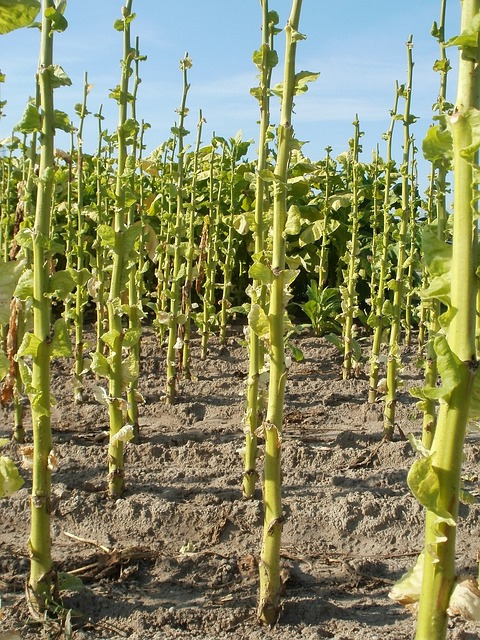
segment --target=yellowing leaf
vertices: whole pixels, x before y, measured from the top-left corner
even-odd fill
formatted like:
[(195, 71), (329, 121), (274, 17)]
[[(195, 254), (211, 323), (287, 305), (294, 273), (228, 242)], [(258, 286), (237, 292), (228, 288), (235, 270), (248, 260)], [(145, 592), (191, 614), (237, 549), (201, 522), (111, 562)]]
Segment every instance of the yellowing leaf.
[(405, 606), (411, 605), (419, 601), (421, 592), (423, 576), (424, 560), (424, 553), (422, 552), (418, 557), (415, 565), (398, 580), (394, 585), (388, 595), (389, 598), (398, 603)]
[(455, 520), (445, 507), (440, 502), (440, 481), (436, 470), (432, 463), (432, 456), (417, 459), (413, 464), (407, 476), (407, 482), (412, 492), (422, 506), (433, 512), (437, 517), (439, 522), (444, 522), (451, 526), (456, 526)]
[(133, 425), (126, 425), (120, 429), (110, 440), (110, 444), (113, 445), (117, 444), (119, 442), (127, 442), (133, 438), (135, 434)]
[(273, 279), (272, 269), (265, 264), (261, 262), (254, 262), (249, 270), (249, 277), (254, 280), (256, 280), (264, 284), (270, 284)]
[(480, 592), (477, 582), (471, 578), (464, 578), (458, 579), (453, 591), (447, 611), (447, 615), (454, 616), (458, 615), (462, 617), (466, 620), (470, 620), (480, 622)]
[(248, 315), (248, 321), (251, 328), (258, 337), (261, 338), (268, 339), (269, 335), (269, 323), (268, 318), (264, 310), (257, 304), (253, 304), (250, 311)]
[(16, 491), (21, 488), (24, 483), (13, 461), (9, 458), (5, 456), (0, 456), (0, 498), (12, 495)]

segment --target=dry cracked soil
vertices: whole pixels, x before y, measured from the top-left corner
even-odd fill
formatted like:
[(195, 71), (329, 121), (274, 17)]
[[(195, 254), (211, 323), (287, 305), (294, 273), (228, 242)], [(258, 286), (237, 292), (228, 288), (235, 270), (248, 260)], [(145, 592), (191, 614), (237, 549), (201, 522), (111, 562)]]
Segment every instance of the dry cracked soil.
[[(285, 520), (281, 551), (284, 588), (281, 619), (273, 629), (261, 627), (256, 620), (258, 559), (262, 530), (261, 483), (253, 500), (245, 501), (241, 494), (244, 392), (248, 361), (240, 327), (233, 328), (225, 347), (212, 337), (207, 361), (199, 361), (199, 338), (194, 338), (193, 380), (180, 380), (178, 403), (167, 407), (163, 400), (165, 350), (154, 333), (147, 329), (142, 344), (140, 389), (145, 401), (141, 408), (140, 442), (126, 445), (126, 492), (120, 500), (109, 500), (106, 491), (106, 452), (108, 421), (106, 408), (95, 401), (92, 391), (95, 380), (88, 378), (85, 403), (74, 404), (70, 361), (53, 361), (52, 380), (56, 401), (52, 419), (59, 466), (53, 477), (52, 543), (55, 568), (82, 578), (83, 590), (65, 592), (57, 613), (41, 623), (35, 620), (24, 596), (28, 577), (29, 471), (21, 470), (26, 485), (16, 493), (0, 502), (0, 638), (50, 639), (209, 640), (231, 639), (312, 640), (331, 638), (338, 640), (404, 640), (414, 638), (415, 617), (387, 597), (392, 585), (413, 563), (423, 544), (423, 510), (408, 490), (405, 477), (416, 455), (402, 434), (420, 434), (422, 420), (408, 389), (419, 382), (415, 346), (403, 350), (403, 381), (397, 409), (398, 432), (393, 442), (382, 441), (382, 402), (368, 405), (366, 364), (355, 379), (342, 382), (340, 353), (324, 339), (304, 331), (296, 340), (305, 357), (290, 367), (287, 387), (282, 455)], [(462, 505), (458, 536), (458, 571), (475, 576), (479, 534), (479, 507)], [(476, 493), (480, 439), (472, 433), (467, 439), (465, 454), (465, 480), (472, 493)], [(449, 626), (449, 640), (473, 640), (480, 637), (480, 626), (453, 617)], [(9, 437), (12, 423), (11, 406), (2, 410), (0, 437)], [(20, 451), (13, 443), (1, 451), (19, 461)], [(262, 464), (262, 447), (260, 443), (259, 470)]]

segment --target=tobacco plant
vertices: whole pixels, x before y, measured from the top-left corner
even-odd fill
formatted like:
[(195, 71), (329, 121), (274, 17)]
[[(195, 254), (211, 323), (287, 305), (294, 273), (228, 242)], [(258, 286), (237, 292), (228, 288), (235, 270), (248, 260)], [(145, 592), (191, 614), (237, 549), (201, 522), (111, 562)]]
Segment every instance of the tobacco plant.
[(265, 440), (265, 454), (263, 488), (264, 516), (263, 539), (259, 566), (260, 584), (258, 619), (269, 625), (273, 625), (279, 617), (281, 584), (280, 575), (280, 554), (281, 534), (284, 517), (282, 507), (281, 484), (281, 441), (283, 429), (283, 407), (287, 372), (285, 353), (285, 309), (289, 298), (288, 287), (298, 273), (286, 268), (285, 253), (285, 225), (287, 217), (287, 192), (288, 170), (291, 152), (296, 145), (292, 124), (293, 100), (295, 95), (306, 89), (306, 81), (315, 79), (319, 75), (308, 72), (295, 73), (296, 43), (305, 38), (298, 30), (302, 0), (293, 0), (290, 16), (285, 28), (286, 42), (283, 81), (279, 91), (281, 98), (280, 122), (277, 129), (277, 156), (275, 169), (269, 177), (273, 183), (273, 239), (271, 263), (267, 268), (270, 291), (268, 317), (263, 311), (263, 318), (268, 327), (270, 366), (268, 404), (263, 428)]
[[(83, 383), (83, 377), (86, 372), (84, 362), (84, 308), (88, 301), (88, 290), (86, 286), (89, 276), (89, 272), (86, 266), (87, 257), (85, 244), (86, 226), (84, 207), (84, 169), (83, 146), (83, 133), (85, 117), (89, 113), (87, 109), (87, 97), (90, 90), (87, 73), (85, 73), (84, 80), (83, 101), (76, 106), (79, 119), (79, 123), (77, 135), (77, 200), (76, 204), (77, 218), (77, 230), (75, 246), (77, 258), (76, 268), (74, 272), (76, 284), (75, 301), (75, 308), (73, 312), (75, 331), (74, 372), (75, 379), (74, 386), (74, 394), (75, 402), (80, 403), (84, 400)], [(68, 256), (68, 247), (66, 249)]]
[(381, 354), (381, 348), (386, 328), (391, 320), (391, 304), (389, 299), (384, 297), (390, 269), (389, 252), (391, 237), (391, 209), (396, 203), (396, 196), (392, 194), (392, 185), (395, 175), (395, 165), (392, 155), (392, 143), (395, 123), (397, 119), (398, 104), (401, 91), (396, 82), (394, 104), (391, 112), (390, 126), (384, 137), (386, 141), (386, 157), (384, 163), (383, 194), (383, 202), (382, 206), (383, 218), (382, 229), (378, 241), (373, 245), (372, 256), (372, 273), (376, 273), (375, 288), (371, 289), (371, 312), (368, 318), (368, 323), (373, 330), (372, 348), (370, 358), (369, 389), (368, 402), (372, 403), (376, 401), (379, 381)]
[(185, 273), (185, 279), (182, 291), (182, 305), (181, 310), (185, 317), (185, 322), (183, 326), (183, 336), (182, 365), (183, 373), (186, 379), (191, 379), (191, 350), (192, 316), (193, 309), (192, 296), (192, 290), (195, 271), (194, 270), (195, 244), (195, 219), (197, 212), (199, 195), (197, 191), (197, 175), (199, 162), (202, 128), (205, 121), (200, 109), (197, 127), (197, 132), (195, 148), (193, 158), (191, 185), (191, 193), (190, 202), (188, 208), (188, 227), (187, 236), (188, 240), (185, 258), (186, 262)]
[[(440, 300), (448, 309), (441, 317), (442, 332), (433, 340), (442, 387), (424, 389), (425, 395), (441, 400), (436, 427), (430, 449), (418, 444), (422, 457), (414, 463), (408, 475), (409, 487), (426, 510), (424, 551), (413, 570), (393, 589), (391, 596), (395, 599), (419, 600), (416, 639), (421, 640), (444, 640), (447, 636), (448, 614), (454, 612), (478, 619), (479, 596), (476, 582), (457, 578), (455, 554), (458, 511), (461, 488), (461, 472), (465, 434), (469, 419), (480, 417), (479, 389), (480, 385), (477, 363), (475, 334), (478, 281), (477, 270), (476, 198), (478, 170), (477, 153), (480, 144), (478, 124), (480, 120), (477, 65), (479, 58), (479, 0), (464, 0), (462, 4), (461, 34), (448, 42), (459, 47), (460, 54), (457, 95), (453, 113), (443, 116), (433, 132), (429, 132), (430, 144), (434, 139), (438, 153), (452, 160), (454, 195), (453, 236), (451, 246), (434, 237), (430, 243), (426, 260), (430, 275), (429, 298)], [(421, 590), (412, 584), (412, 577), (417, 586), (421, 579)]]
[(115, 209), (112, 226), (104, 225), (98, 231), (103, 245), (109, 250), (112, 256), (112, 271), (109, 295), (107, 300), (108, 322), (108, 331), (102, 335), (102, 341), (108, 346), (109, 354), (107, 358), (97, 351), (93, 356), (92, 367), (96, 374), (108, 378), (108, 394), (99, 390), (96, 396), (109, 406), (110, 434), (108, 452), (108, 480), (109, 492), (112, 497), (120, 497), (124, 489), (124, 443), (134, 436), (134, 427), (125, 423), (126, 402), (123, 396), (127, 384), (138, 377), (138, 363), (130, 353), (124, 358), (123, 349), (129, 350), (140, 338), (141, 329), (124, 329), (122, 320), (130, 308), (121, 301), (128, 296), (128, 282), (130, 269), (134, 268), (132, 261), (135, 243), (140, 233), (139, 227), (127, 225), (128, 208), (134, 203), (135, 197), (131, 190), (129, 180), (135, 164), (135, 159), (128, 155), (128, 143), (137, 130), (137, 122), (127, 118), (129, 98), (129, 80), (134, 51), (130, 44), (130, 24), (135, 15), (131, 13), (132, 0), (127, 0), (122, 10), (122, 18), (116, 21), (115, 28), (123, 33), (123, 55), (121, 79), (120, 85), (111, 93), (119, 105), (119, 119), (117, 131), (117, 164), (115, 194)]
[[(264, 309), (267, 295), (266, 284), (260, 277), (256, 277), (255, 270), (262, 270), (266, 267), (265, 244), (265, 215), (267, 188), (262, 176), (267, 169), (268, 161), (270, 114), (271, 81), (272, 71), (278, 62), (278, 56), (273, 46), (274, 36), (280, 31), (277, 26), (279, 19), (277, 12), (269, 11), (268, 0), (261, 0), (262, 24), (262, 43), (260, 49), (254, 52), (253, 60), (259, 72), (259, 86), (250, 92), (260, 103), (260, 123), (258, 153), (256, 168), (255, 191), (254, 244), (253, 266), (250, 271), (253, 280), (249, 290), (251, 301), (250, 313), (255, 314), (255, 309)], [(264, 364), (264, 346), (261, 333), (252, 326), (250, 321), (249, 342), (249, 368), (246, 391), (245, 434), (244, 470), (243, 475), (243, 495), (247, 498), (253, 498), (257, 476), (256, 466), (257, 450), (257, 430), (261, 424), (264, 407), (261, 377)]]
[(34, 225), (32, 230), (25, 229), (22, 239), (23, 243), (31, 248), (33, 260), (33, 273), (27, 271), (19, 281), (16, 292), (19, 298), (28, 291), (32, 298), (33, 314), (33, 331), (26, 334), (18, 352), (18, 358), (32, 357), (31, 375), (23, 361), (23, 374), (31, 405), (33, 438), (31, 519), (29, 550), (31, 562), (28, 590), (33, 605), (41, 610), (46, 608), (53, 593), (54, 585), (50, 530), (51, 498), (51, 475), (56, 466), (56, 456), (53, 445), (51, 423), (50, 361), (52, 357), (72, 354), (64, 319), (57, 320), (52, 333), (51, 320), (52, 298), (65, 299), (72, 287), (71, 276), (62, 270), (52, 274), (50, 270), (50, 259), (58, 248), (52, 240), (51, 229), (51, 216), (54, 181), (54, 131), (65, 119), (63, 114), (54, 110), (53, 95), (54, 88), (71, 83), (63, 69), (53, 63), (53, 32), (65, 30), (66, 21), (63, 15), (66, 3), (60, 2), (56, 7), (52, 0), (43, 0), (42, 6), (40, 60), (38, 75), (38, 82), (40, 97), (40, 110), (28, 107), (22, 121), (24, 128), (28, 125), (40, 131), (40, 162)]
[(400, 208), (398, 212), (400, 218), (397, 233), (397, 261), (395, 279), (388, 284), (393, 291), (393, 298), (389, 342), (389, 349), (387, 365), (387, 391), (385, 400), (384, 419), (384, 434), (387, 439), (392, 439), (395, 429), (395, 411), (397, 399), (397, 391), (399, 383), (399, 372), (401, 360), (399, 350), (399, 345), (401, 326), (401, 318), (405, 292), (405, 264), (407, 257), (406, 249), (409, 214), (410, 186), (409, 177), (409, 166), (411, 155), (412, 140), (410, 134), (410, 126), (416, 119), (410, 112), (412, 86), (413, 66), (412, 53), (413, 43), (411, 35), (407, 43), (407, 80), (401, 91), (405, 102), (402, 120), (403, 126), (403, 157), (400, 169), (402, 189), (402, 194)]
[(178, 353), (182, 351), (183, 345), (178, 329), (184, 318), (181, 312), (181, 268), (183, 261), (182, 243), (184, 234), (185, 221), (184, 200), (184, 139), (187, 133), (184, 127), (185, 119), (187, 115), (186, 101), (188, 92), (190, 86), (187, 81), (188, 75), (188, 70), (193, 65), (191, 60), (187, 53), (180, 62), (180, 66), (183, 76), (183, 87), (181, 103), (178, 111), (179, 121), (175, 132), (178, 140), (177, 149), (176, 216), (173, 243), (173, 265), (171, 273), (171, 283), (169, 288), (170, 308), (169, 306), (166, 384), (166, 404), (172, 404), (176, 397), (177, 368)]
[(351, 173), (351, 201), (349, 227), (350, 238), (347, 244), (347, 252), (344, 257), (347, 268), (344, 270), (345, 286), (341, 286), (343, 327), (342, 336), (344, 347), (344, 355), (342, 369), (343, 379), (348, 379), (354, 374), (358, 360), (355, 347), (355, 339), (353, 326), (357, 313), (358, 298), (357, 293), (357, 285), (359, 262), (360, 243), (359, 236), (360, 199), (361, 195), (360, 181), (362, 177), (359, 159), (359, 144), (361, 133), (357, 116), (354, 123), (354, 136), (351, 143), (351, 157), (348, 168)]
[[(428, 227), (423, 229), (423, 244), (429, 245), (428, 236), (434, 234), (442, 243), (446, 238), (447, 211), (446, 206), (447, 174), (450, 168), (451, 160), (450, 156), (445, 157), (444, 151), (439, 151), (434, 138), (432, 146), (432, 137), (440, 133), (447, 134), (443, 126), (441, 129), (433, 128), (428, 132), (423, 144), (423, 151), (425, 158), (431, 161), (431, 176), (429, 194), (430, 205), (428, 209)], [(429, 299), (428, 292), (422, 302), (421, 312), (424, 318), (419, 328), (427, 327), (428, 333), (425, 348), (425, 387), (432, 389), (437, 385), (438, 371), (434, 346), (434, 340), (440, 329), (441, 301)], [(438, 98), (434, 107), (440, 119), (444, 117), (446, 109), (451, 106), (446, 101), (447, 75), (451, 67), (446, 52), (444, 32), (445, 28), (446, 0), (442, 0), (439, 24), (434, 23), (432, 33), (438, 41), (440, 49), (440, 58), (435, 62), (434, 69), (440, 73), (440, 85)], [(436, 404), (435, 399), (422, 394), (419, 406), (423, 411), (423, 432), (422, 441), (427, 448), (431, 448), (436, 422)], [(427, 268), (424, 272), (424, 289), (428, 291), (429, 280)], [(419, 344), (423, 345), (423, 340), (419, 335)]]

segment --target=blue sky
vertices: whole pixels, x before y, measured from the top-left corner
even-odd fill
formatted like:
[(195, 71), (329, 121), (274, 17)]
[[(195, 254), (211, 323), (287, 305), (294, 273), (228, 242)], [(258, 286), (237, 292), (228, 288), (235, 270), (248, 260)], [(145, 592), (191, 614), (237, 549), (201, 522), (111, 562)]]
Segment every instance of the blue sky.
[[(381, 135), (388, 127), (396, 80), (404, 82), (406, 75), (406, 42), (410, 33), (414, 38), (414, 70), (412, 112), (420, 118), (414, 130), (418, 146), (431, 121), (431, 107), (438, 93), (438, 75), (431, 70), (438, 53), (437, 43), (430, 35), (431, 24), (439, 18), (440, 0), (338, 0), (331, 2), (304, 0), (299, 29), (308, 37), (297, 48), (297, 69), (320, 72), (320, 77), (304, 95), (297, 97), (294, 125), (298, 139), (310, 141), (304, 148), (305, 154), (315, 160), (323, 157), (325, 147), (331, 145), (335, 155), (346, 149), (353, 130), (352, 122), (357, 112), (365, 135), (363, 139), (364, 159), (368, 162), (377, 143), (383, 146)], [(178, 63), (187, 50), (194, 63), (188, 75), (191, 86), (188, 101), (190, 112), (186, 123), (193, 144), (199, 107), (207, 119), (202, 140), (206, 145), (213, 131), (225, 137), (233, 136), (241, 129), (245, 139), (257, 137), (258, 105), (248, 92), (256, 83), (256, 69), (252, 62), (252, 51), (260, 46), (260, 4), (258, 0), (185, 0), (133, 0), (133, 10), (138, 14), (132, 25), (132, 37), (140, 36), (140, 51), (149, 58), (141, 66), (142, 83), (139, 90), (138, 117), (152, 124), (146, 140), (149, 152), (166, 139), (176, 117), (175, 110), (180, 102), (182, 78)], [(74, 105), (81, 100), (84, 71), (93, 87), (88, 100), (89, 111), (96, 112), (102, 103), (106, 126), (112, 133), (116, 126), (116, 104), (107, 95), (119, 82), (122, 35), (111, 26), (121, 12), (122, 2), (115, 0), (69, 0), (65, 14), (70, 24), (66, 32), (55, 35), (55, 62), (63, 67), (73, 81), (72, 87), (56, 89), (56, 107), (67, 112), (75, 123)], [(25, 29), (0, 37), (0, 68), (6, 75), (6, 83), (0, 86), (1, 98), (8, 101), (0, 127), (0, 139), (9, 136), (33, 90), (39, 43), (39, 32), (34, 29)], [(458, 34), (460, 5), (450, 2), (447, 18), (447, 37)], [(91, 115), (85, 123), (84, 150), (93, 152), (96, 145), (96, 121)], [(291, 0), (270, 0), (270, 8), (280, 13), (280, 27), (286, 23)], [(283, 61), (284, 33), (277, 35), (276, 48)], [(398, 126), (395, 155), (401, 156), (402, 133)], [(69, 140), (62, 133), (57, 140), (57, 147), (68, 148)], [(456, 93), (453, 73), (449, 87), (450, 99)], [(278, 105), (273, 103), (272, 120), (277, 122)], [(457, 53), (451, 49), (452, 67), (456, 67)]]

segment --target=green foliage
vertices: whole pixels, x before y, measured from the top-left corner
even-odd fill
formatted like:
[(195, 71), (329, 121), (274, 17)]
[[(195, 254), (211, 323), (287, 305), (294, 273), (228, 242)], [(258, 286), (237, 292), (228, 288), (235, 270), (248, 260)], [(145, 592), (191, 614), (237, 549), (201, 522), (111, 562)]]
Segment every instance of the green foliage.
[(437, 517), (437, 523), (445, 522), (451, 526), (457, 525), (451, 514), (442, 506), (440, 496), (440, 481), (438, 472), (433, 463), (432, 456), (426, 457), (422, 457), (414, 462), (408, 474), (407, 481), (410, 489), (421, 505), (433, 512)]
[(6, 262), (0, 261), (0, 324), (4, 325), (8, 323), (10, 318), (10, 304), (19, 279), (25, 268), (25, 260)]
[(316, 335), (322, 336), (328, 333), (339, 333), (341, 330), (341, 326), (337, 319), (341, 306), (340, 294), (338, 288), (327, 287), (321, 290), (315, 281), (311, 281), (310, 285), (307, 288), (308, 301), (298, 305), (311, 321), (312, 328)]
[(38, 109), (33, 102), (29, 102), (26, 107), (19, 123), (14, 126), (14, 130), (26, 134), (40, 131), (42, 124), (41, 117)]
[[(23, 486), (24, 481), (21, 477), (15, 464), (9, 457), (0, 455), (0, 498), (10, 496)], [(0, 448), (6, 445), (9, 441), (5, 439), (0, 439)]]
[(56, 4), (56, 6), (47, 8), (45, 12), (45, 16), (51, 21), (51, 32), (61, 32), (65, 31), (68, 26), (68, 22), (64, 16), (66, 5), (66, 0), (59, 0)]
[(5, 34), (14, 30), (30, 25), (35, 19), (40, 9), (41, 4), (39, 0), (0, 0), (0, 34)]

